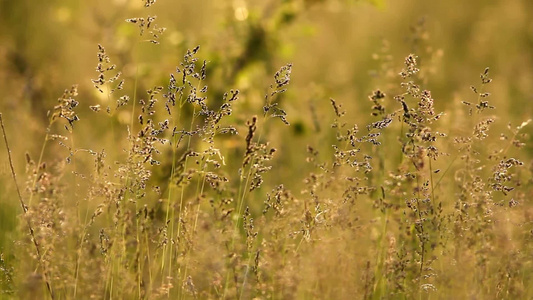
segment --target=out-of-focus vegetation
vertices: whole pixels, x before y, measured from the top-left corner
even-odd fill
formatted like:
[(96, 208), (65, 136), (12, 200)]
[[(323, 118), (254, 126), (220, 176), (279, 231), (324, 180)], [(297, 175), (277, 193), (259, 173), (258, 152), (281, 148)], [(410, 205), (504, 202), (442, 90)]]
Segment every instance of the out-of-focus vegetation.
[(160, 299), (413, 299), (531, 299), (533, 295), (533, 180), (531, 128), (533, 93), (533, 1), (359, 1), (337, 0), (233, 1), (56, 1), (0, 1), (0, 109), (3, 133), (0, 149), (0, 298), (41, 299)]

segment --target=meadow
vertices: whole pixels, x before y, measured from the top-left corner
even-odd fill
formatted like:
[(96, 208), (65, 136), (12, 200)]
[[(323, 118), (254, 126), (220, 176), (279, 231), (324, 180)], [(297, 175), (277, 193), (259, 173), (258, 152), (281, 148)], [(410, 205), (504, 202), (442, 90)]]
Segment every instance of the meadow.
[(404, 0), (164, 1), (146, 0), (44, 1), (0, 1), (0, 299), (533, 299), (533, 121), (533, 1), (438, 1)]

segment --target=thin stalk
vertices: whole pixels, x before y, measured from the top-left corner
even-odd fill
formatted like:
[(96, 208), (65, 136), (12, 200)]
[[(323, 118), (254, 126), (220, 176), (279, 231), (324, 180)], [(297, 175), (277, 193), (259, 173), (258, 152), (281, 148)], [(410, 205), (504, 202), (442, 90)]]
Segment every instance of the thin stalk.
[(439, 185), (440, 183), (444, 178), (447, 173), (450, 169), (453, 164), (458, 157), (460, 155), (456, 155), (449, 164), (448, 166), (439, 179), (436, 183), (434, 188), (436, 189)]
[[(50, 128), (51, 126), (51, 121), (50, 123), (46, 130), (46, 134), (41, 149), (38, 161), (36, 167), (37, 165), (37, 169), (39, 168), (42, 162), (46, 145), (48, 140)], [(28, 200), (28, 205), (31, 206), (33, 198), (34, 192), (33, 192), (35, 188), (37, 182), (38, 176), (34, 176), (34, 178), (32, 184), (32, 189), (30, 193), (29, 202)]]
[(430, 173), (431, 191), (431, 195), (433, 207), (435, 204), (435, 195), (434, 191), (435, 189), (433, 177), (432, 159), (430, 156), (429, 161), (429, 169)]
[[(83, 229), (79, 239), (80, 239), (80, 245), (77, 252), (76, 266), (75, 273), (75, 283), (74, 288), (73, 297), (76, 298), (78, 285), (79, 273), (79, 269), (80, 267), (82, 250), (84, 239), (87, 229), (88, 226), (86, 225)], [(86, 211), (84, 223), (87, 224), (88, 215), (88, 208)]]
[[(166, 213), (165, 220), (165, 224), (169, 224), (170, 219), (170, 235), (167, 234), (167, 239), (169, 235), (172, 239), (174, 232), (174, 225), (175, 211), (174, 206), (171, 213), (171, 203), (173, 196), (174, 187), (172, 182), (175, 175), (176, 170), (176, 166), (177, 146), (178, 139), (173, 131), (172, 142), (171, 146), (172, 148), (172, 164), (170, 177), (168, 187), (168, 196)], [(166, 256), (167, 250), (167, 246), (169, 252), (168, 257), (168, 261), (169, 277), (171, 276), (172, 256), (172, 243), (167, 242), (163, 247), (160, 272), (163, 274), (165, 269)], [(179, 124), (181, 118), (182, 96), (180, 93), (180, 97), (178, 101), (178, 112), (177, 121), (172, 115), (172, 128), (175, 128), (176, 124)], [(181, 213), (181, 204), (180, 206), (180, 215)], [(167, 295), (169, 298), (170, 294)], [(186, 159), (187, 162), (187, 156)]]
[[(234, 232), (232, 237), (232, 241), (229, 249), (233, 249), (237, 233), (238, 233), (238, 226), (241, 219), (245, 196), (246, 196), (246, 191), (249, 185), (250, 178), (252, 174), (253, 165), (256, 159), (252, 158), (248, 170), (246, 177), (246, 181), (243, 187), (242, 183), (244, 178), (241, 172), (238, 199), (238, 211), (237, 209), (238, 216), (236, 220), (235, 219)], [(224, 290), (223, 299), (225, 299), (229, 283), (230, 272), (227, 272), (225, 286)], [(258, 138), (258, 141), (260, 141), (262, 134), (263, 130), (263, 126), (258, 130), (260, 130)], [(266, 118), (265, 114), (262, 123), (264, 124)], [(244, 289), (244, 284), (243, 287)]]
[(421, 252), (420, 273), (420, 277), (422, 276), (425, 259), (426, 243), (424, 239), (425, 232), (424, 229), (423, 222), (423, 218), (420, 206), (420, 197), (421, 199), (420, 190), (420, 174), (416, 174), (417, 182), (417, 210), (420, 223), (420, 231), (422, 238), (420, 239), (421, 245)]
[[(2, 113), (0, 113), (0, 123), (7, 151), (10, 168), (12, 177), (14, 181), (17, 193), (22, 210), (25, 216), (27, 215), (28, 208), (25, 204), (18, 184), (11, 154), (11, 150), (9, 146), (5, 129), (2, 116)], [(39, 245), (35, 237), (34, 230), (29, 219), (25, 217), (31, 238), (35, 247), (39, 263), (43, 269), (43, 277), (45, 281), (49, 295), (54, 300), (54, 295), (51, 284), (49, 280), (49, 276), (42, 263), (42, 256), (40, 250)], [(43, 146), (43, 150), (41, 153), (41, 158), (44, 151), (44, 144)]]
[[(207, 164), (207, 159), (206, 159), (203, 164), (201, 168), (201, 169), (204, 174), (203, 179), (200, 181), (198, 181), (196, 194), (199, 200), (197, 206), (195, 217), (195, 221), (194, 221), (192, 233), (194, 234), (196, 231), (200, 208), (201, 202), (200, 204), (200, 199), (199, 197), (203, 194), (206, 181), (206, 177), (205, 172), (204, 170)], [(186, 261), (186, 262), (183, 274), (183, 275), (184, 280), (187, 276), (188, 269), (190, 260), (190, 256)], [(189, 254), (192, 249), (190, 249), (187, 254)], [(180, 298), (182, 298), (183, 294), (180, 294)], [(200, 186), (200, 182), (201, 182), (201, 189)]]
[[(249, 253), (249, 258), (246, 267), (245, 275), (243, 281), (242, 288), (241, 286), (241, 291), (239, 296), (239, 300), (242, 299), (243, 299), (244, 292), (246, 283), (247, 283), (247, 279), (251, 263), (254, 256), (253, 251)], [(285, 258), (285, 253), (284, 255)], [(286, 252), (282, 252), (284, 253)]]
[[(174, 187), (172, 182), (176, 172), (177, 138), (175, 137), (173, 132), (171, 147), (172, 147), (172, 164), (170, 177), (168, 187), (168, 196), (166, 213), (165, 220), (165, 224), (169, 224), (169, 216), (172, 221), (170, 225), (170, 237), (172, 238), (173, 234), (174, 222), (174, 209), (172, 209), (172, 213), (170, 213), (171, 209), (171, 202), (173, 198), (173, 193)], [(171, 243), (166, 242), (163, 246), (161, 261), (161, 265), (160, 269), (162, 275), (164, 272), (166, 259), (167, 247), (169, 251), (169, 277), (171, 273), (172, 256), (172, 252)], [(172, 128), (175, 128), (176, 124), (176, 120), (172, 116)], [(178, 124), (181, 116), (181, 106), (178, 112)], [(168, 239), (168, 233), (167, 236)]]
[[(178, 218), (181, 219), (182, 217), (182, 209), (185, 196), (184, 191), (185, 193), (185, 186), (182, 186), (181, 191), (179, 210), (178, 214)], [(191, 118), (190, 129), (188, 129), (192, 132), (193, 127), (195, 119), (196, 112), (196, 108), (197, 107), (193, 106), (193, 113)], [(190, 149), (192, 137), (189, 134), (188, 139), (186, 152), (188, 152)], [(181, 233), (181, 226), (182, 222), (178, 220), (178, 225), (177, 232), (178, 240)], [(171, 270), (172, 258), (170, 255), (169, 260), (169, 277), (171, 277)], [(185, 156), (184, 169), (185, 171), (187, 168), (188, 160), (189, 156)], [(177, 277), (179, 280), (181, 273), (181, 268), (178, 268), (178, 272)], [(172, 237), (173, 235), (173, 226), (174, 218), (172, 218)], [(180, 289), (179, 295), (181, 295), (184, 289)], [(170, 297), (170, 291), (166, 296)]]
[[(243, 214), (244, 202), (252, 173), (253, 169), (253, 166), (255, 162), (255, 157), (250, 162), (244, 186), (242, 185), (243, 181), (243, 176), (241, 172), (238, 199), (238, 216), (235, 222), (234, 231), (230, 248), (234, 248), (235, 239), (238, 232), (238, 226)], [(263, 114), (263, 119), (261, 123), (262, 127), (259, 127), (259, 131), (257, 141), (260, 142), (264, 131), (264, 127), (266, 122), (267, 117), (267, 113)], [(227, 290), (229, 283), (229, 271), (226, 277), (226, 281), (224, 290), (223, 299), (227, 298), (226, 297)], [(240, 288), (244, 289), (244, 285), (246, 281), (246, 276), (243, 280), (243, 286)], [(271, 99), (269, 98), (267, 106), (271, 104)], [(247, 268), (250, 266), (247, 264)]]
[[(133, 93), (133, 100), (128, 138), (132, 139), (133, 135), (135, 115), (135, 108), (137, 100), (138, 75), (139, 69), (138, 59), (139, 47), (139, 37), (137, 37), (133, 48), (133, 58), (136, 69)], [(114, 277), (120, 271), (118, 270), (123, 263), (123, 256), (117, 253), (117, 246), (113, 245), (111, 249), (115, 254), (115, 259), (118, 255), (119, 259), (118, 263), (114, 258), (111, 264), (112, 268), (109, 274), (110, 276), (110, 286), (109, 297), (113, 298), (113, 291)], [(120, 253), (126, 253), (126, 223), (124, 223), (119, 234), (118, 228), (116, 228), (115, 235), (120, 235), (122, 243), (122, 248)], [(125, 183), (124, 188), (125, 186), (124, 200), (122, 204), (123, 208), (125, 212), (125, 203), (127, 200), (127, 196), (130, 190), (128, 187), (130, 180), (130, 172), (127, 172)], [(132, 145), (130, 145), (128, 153), (128, 163), (134, 164), (134, 158), (132, 152)], [(136, 222), (136, 226), (137, 248), (139, 244), (138, 237), (139, 226), (137, 218)], [(135, 213), (138, 210), (137, 201), (135, 201)], [(108, 88), (108, 98), (109, 96), (109, 85)]]

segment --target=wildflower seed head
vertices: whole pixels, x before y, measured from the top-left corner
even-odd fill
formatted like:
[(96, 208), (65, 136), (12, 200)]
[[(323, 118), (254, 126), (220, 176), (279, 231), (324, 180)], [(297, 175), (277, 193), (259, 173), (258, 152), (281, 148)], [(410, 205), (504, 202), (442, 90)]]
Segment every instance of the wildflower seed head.
[(414, 54), (410, 54), (410, 55), (406, 57), (404, 64), (405, 64), (405, 68), (400, 72), (400, 76), (404, 79), (411, 77), (420, 71), (417, 67), (417, 58)]

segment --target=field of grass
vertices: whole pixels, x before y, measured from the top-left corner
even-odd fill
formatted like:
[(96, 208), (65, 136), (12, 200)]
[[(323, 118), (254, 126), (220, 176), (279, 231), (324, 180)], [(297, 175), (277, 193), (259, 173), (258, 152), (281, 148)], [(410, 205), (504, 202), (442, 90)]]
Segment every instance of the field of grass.
[(443, 1), (402, 0), (166, 1), (144, 0), (46, 1), (0, 1), (0, 299), (533, 299), (533, 71), (533, 2), (528, 0), (506, 1), (501, 0)]

